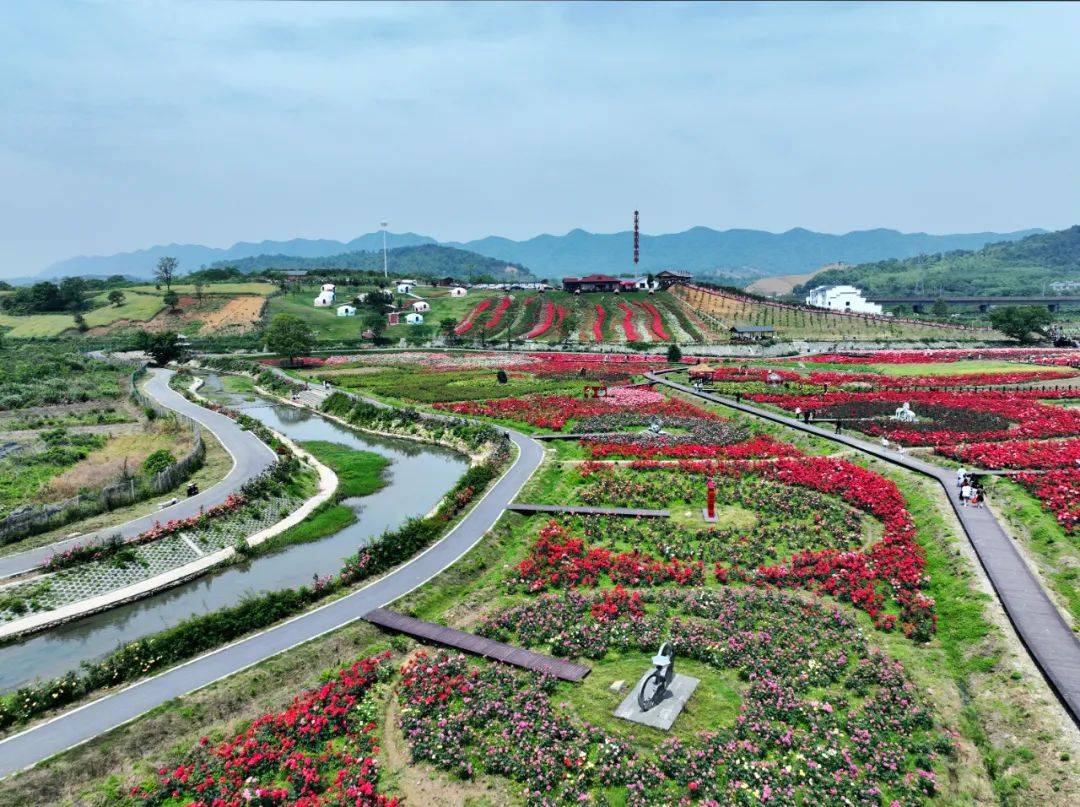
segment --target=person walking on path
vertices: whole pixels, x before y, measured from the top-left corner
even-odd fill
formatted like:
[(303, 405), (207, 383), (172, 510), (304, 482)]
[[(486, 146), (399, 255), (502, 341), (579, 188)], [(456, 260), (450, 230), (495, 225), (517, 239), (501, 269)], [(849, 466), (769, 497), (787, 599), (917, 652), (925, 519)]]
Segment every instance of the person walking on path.
[(972, 488), (969, 480), (965, 478), (965, 479), (960, 490), (960, 499), (962, 506), (966, 507), (972, 495)]
[(964, 479), (967, 475), (966, 469), (962, 466), (957, 469), (956, 473), (957, 487), (958, 488), (962, 487)]

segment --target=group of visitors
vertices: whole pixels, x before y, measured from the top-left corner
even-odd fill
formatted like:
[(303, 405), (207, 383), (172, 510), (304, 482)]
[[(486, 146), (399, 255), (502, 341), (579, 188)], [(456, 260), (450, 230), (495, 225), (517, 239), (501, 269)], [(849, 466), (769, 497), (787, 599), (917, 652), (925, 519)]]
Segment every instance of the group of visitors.
[(983, 508), (985, 501), (985, 492), (982, 484), (971, 475), (962, 466), (957, 469), (957, 484), (961, 505), (965, 507), (969, 506)]

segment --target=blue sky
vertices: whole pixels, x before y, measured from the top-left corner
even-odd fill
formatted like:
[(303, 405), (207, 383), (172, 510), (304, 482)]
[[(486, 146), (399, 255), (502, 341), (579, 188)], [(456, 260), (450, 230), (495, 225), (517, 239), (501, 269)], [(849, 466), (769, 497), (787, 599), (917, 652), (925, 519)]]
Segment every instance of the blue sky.
[(460, 241), (493, 233), (518, 238), (579, 227), (599, 232), (626, 229), (637, 206), (647, 233), (673, 232), (695, 225), (783, 230), (796, 226), (832, 232), (878, 227), (944, 232), (1068, 227), (1080, 218), (1080, 6), (1067, 4), (631, 5), (539, 4), (41, 3), (0, 5), (0, 275), (24, 275), (73, 254), (102, 254), (176, 241), (225, 246), (235, 241), (298, 237), (352, 238), (387, 219), (392, 227)]

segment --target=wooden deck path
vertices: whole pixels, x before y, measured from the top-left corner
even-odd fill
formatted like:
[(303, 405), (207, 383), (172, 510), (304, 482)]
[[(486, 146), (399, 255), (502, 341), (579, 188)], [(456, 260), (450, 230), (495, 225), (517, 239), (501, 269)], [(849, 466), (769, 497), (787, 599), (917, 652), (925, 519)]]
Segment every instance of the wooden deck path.
[(423, 640), (457, 649), (532, 671), (551, 675), (564, 681), (579, 682), (592, 671), (587, 666), (556, 658), (437, 624), (421, 620), (379, 607), (362, 617), (367, 621), (380, 627), (406, 634)]
[(526, 514), (546, 513), (574, 515), (598, 515), (649, 518), (670, 518), (670, 511), (666, 509), (650, 509), (607, 507), (529, 504), (514, 503), (507, 506), (506, 510)]

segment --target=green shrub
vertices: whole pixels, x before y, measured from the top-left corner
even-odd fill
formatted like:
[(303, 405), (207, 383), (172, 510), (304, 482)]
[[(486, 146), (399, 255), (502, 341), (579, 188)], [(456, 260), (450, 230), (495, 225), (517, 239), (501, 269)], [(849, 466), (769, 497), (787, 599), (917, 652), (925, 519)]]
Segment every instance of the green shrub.
[(159, 449), (150, 454), (142, 463), (142, 469), (148, 476), (153, 476), (165, 470), (177, 462), (173, 454), (166, 449)]

